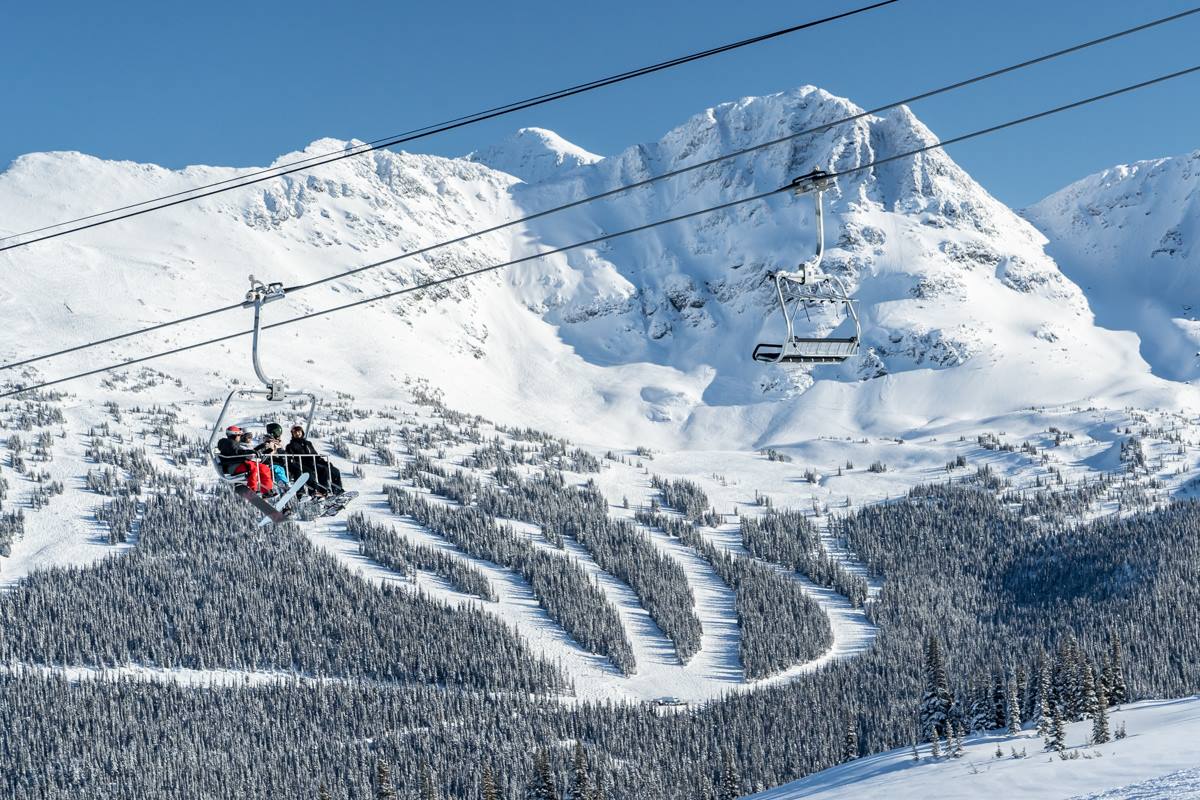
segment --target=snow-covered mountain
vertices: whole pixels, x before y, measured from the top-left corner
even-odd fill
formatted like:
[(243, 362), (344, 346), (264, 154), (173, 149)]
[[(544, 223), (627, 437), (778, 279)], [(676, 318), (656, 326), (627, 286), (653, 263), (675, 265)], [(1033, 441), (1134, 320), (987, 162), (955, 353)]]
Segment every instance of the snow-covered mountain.
[(1156, 374), (1174, 380), (1194, 380), (1200, 376), (1200, 322), (1196, 321), (1200, 302), (1200, 161), (1200, 149), (1187, 155), (1120, 165), (1083, 179), (1055, 193), (1023, 212), (1051, 240), (1048, 249), (1068, 277), (1085, 289), (1101, 327), (1136, 333), (1141, 342), (1141, 352)]
[(539, 183), (575, 168), (600, 162), (602, 158), (564, 139), (553, 131), (535, 127), (528, 127), (520, 129), (500, 143), (470, 154), (466, 158), (517, 177), (528, 183)]
[[(385, 398), (407, 374), (428, 377), (455, 405), (505, 421), (539, 425), (584, 441), (669, 443), (736, 447), (869, 430), (899, 435), (937, 419), (977, 418), (1034, 405), (1079, 401), (1176, 405), (1188, 402), (1193, 389), (1152, 376), (1135, 336), (1096, 326), (1084, 292), (1059, 270), (1036, 229), (989, 195), (944, 153), (934, 152), (841, 179), (827, 198), (828, 268), (843, 277), (860, 303), (865, 347), (859, 360), (808, 372), (763, 366), (748, 359), (755, 342), (782, 336), (767, 272), (806, 258), (813, 246), (811, 198), (783, 195), (425, 292), (282, 329), (268, 335), (267, 366), (298, 384)], [(655, 143), (637, 145), (603, 161), (547, 132), (527, 128), (508, 141), (460, 160), (383, 151), (3, 255), (5, 321), (0, 351), (5, 361), (229, 302), (243, 293), (246, 274), (293, 284), (373, 261), (857, 112), (855, 104), (809, 86), (784, 93), (723, 104), (696, 115)], [(268, 315), (278, 319), (554, 247), (778, 187), (816, 166), (843, 171), (935, 139), (907, 109), (864, 119), (630, 193), (355, 276), (272, 305)], [(0, 176), (0, 235), (236, 175), (247, 170), (195, 166), (177, 171), (68, 153), (23, 156)], [(161, 361), (156, 366), (202, 397), (249, 373), (247, 345), (236, 342)], [(40, 367), (46, 377), (244, 327), (247, 319), (233, 315), (174, 329), (162, 339), (121, 344)], [(818, 332), (844, 332), (846, 321), (832, 314), (812, 320)], [(354, 144), (324, 140), (279, 161)]]

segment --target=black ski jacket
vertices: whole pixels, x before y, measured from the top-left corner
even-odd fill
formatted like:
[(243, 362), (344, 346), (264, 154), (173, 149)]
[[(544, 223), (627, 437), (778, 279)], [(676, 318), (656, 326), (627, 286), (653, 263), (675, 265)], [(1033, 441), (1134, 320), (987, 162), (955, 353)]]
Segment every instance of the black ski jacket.
[(298, 439), (292, 438), (285, 447), (287, 454), (298, 455), (318, 455), (318, 452), (313, 444), (307, 439)]
[(251, 459), (254, 455), (254, 451), (238, 442), (233, 441), (228, 436), (218, 441), (218, 453), (224, 471), (228, 473), (238, 465)]

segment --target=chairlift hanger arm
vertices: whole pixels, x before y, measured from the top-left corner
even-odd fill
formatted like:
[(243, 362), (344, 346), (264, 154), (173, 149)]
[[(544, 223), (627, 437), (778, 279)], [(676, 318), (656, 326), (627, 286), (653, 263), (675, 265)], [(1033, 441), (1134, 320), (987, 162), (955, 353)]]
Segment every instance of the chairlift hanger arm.
[(250, 274), (251, 289), (247, 293), (243, 307), (252, 307), (254, 311), (254, 320), (252, 336), (252, 364), (257, 377), (267, 388), (268, 400), (282, 400), (286, 395), (286, 387), (283, 381), (267, 376), (261, 364), (259, 352), (259, 345), (261, 337), (261, 314), (263, 305), (284, 298), (286, 293), (282, 283), (276, 282), (265, 284)]

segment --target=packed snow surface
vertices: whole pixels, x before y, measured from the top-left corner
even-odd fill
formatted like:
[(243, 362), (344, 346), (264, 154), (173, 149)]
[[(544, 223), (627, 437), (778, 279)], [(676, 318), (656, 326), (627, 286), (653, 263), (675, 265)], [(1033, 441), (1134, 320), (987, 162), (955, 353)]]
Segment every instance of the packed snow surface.
[[(917, 800), (991, 797), (1033, 800), (1064, 800), (1068, 798), (1161, 800), (1200, 797), (1200, 698), (1131, 703), (1109, 715), (1112, 728), (1124, 724), (1129, 735), (1125, 739), (1094, 746), (1086, 744), (1091, 731), (1091, 721), (1067, 725), (1068, 755), (1079, 753), (1079, 757), (1067, 761), (1044, 751), (1041, 737), (1028, 730), (1016, 736), (1000, 735), (972, 737), (966, 741), (962, 758), (929, 759), (927, 746), (921, 747), (922, 759), (914, 762), (910, 748), (865, 757), (754, 796), (758, 800), (831, 800), (853, 796), (857, 800)], [(998, 746), (1003, 757), (995, 757)]]

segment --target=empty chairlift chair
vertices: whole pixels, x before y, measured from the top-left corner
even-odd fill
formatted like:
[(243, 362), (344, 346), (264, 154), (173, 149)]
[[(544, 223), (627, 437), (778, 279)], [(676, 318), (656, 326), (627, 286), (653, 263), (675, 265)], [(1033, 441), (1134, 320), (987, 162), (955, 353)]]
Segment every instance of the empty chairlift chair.
[[(814, 259), (804, 263), (795, 272), (779, 271), (772, 274), (786, 327), (786, 337), (782, 343), (759, 343), (753, 351), (753, 360), (765, 363), (786, 364), (829, 364), (840, 363), (856, 355), (859, 351), (861, 328), (854, 303), (841, 280), (835, 276), (825, 274), (819, 269), (824, 251), (823, 208), (823, 191), (829, 187), (832, 179), (823, 171), (815, 170), (793, 182), (796, 195), (815, 192), (817, 250)], [(808, 318), (810, 309), (825, 304), (841, 306), (854, 325), (854, 334), (848, 337), (805, 337), (796, 335), (794, 325), (796, 317), (802, 312)]]

